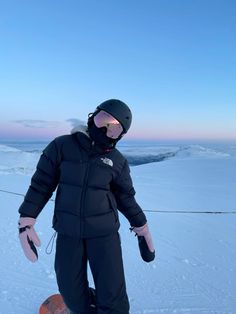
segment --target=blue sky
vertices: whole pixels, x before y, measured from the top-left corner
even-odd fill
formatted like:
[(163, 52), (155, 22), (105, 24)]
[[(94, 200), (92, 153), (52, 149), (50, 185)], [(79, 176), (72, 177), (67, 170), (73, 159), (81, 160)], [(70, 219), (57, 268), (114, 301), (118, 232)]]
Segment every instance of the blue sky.
[(0, 139), (49, 139), (69, 132), (71, 127), (70, 119), (86, 120), (89, 112), (93, 111), (100, 102), (110, 98), (118, 98), (126, 102), (132, 109), (134, 118), (132, 128), (126, 138), (177, 139), (236, 139), (236, 2), (232, 0), (131, 0), (112, 0), (16, 1), (9, 0), (0, 2), (0, 104), (1, 108), (0, 123)]

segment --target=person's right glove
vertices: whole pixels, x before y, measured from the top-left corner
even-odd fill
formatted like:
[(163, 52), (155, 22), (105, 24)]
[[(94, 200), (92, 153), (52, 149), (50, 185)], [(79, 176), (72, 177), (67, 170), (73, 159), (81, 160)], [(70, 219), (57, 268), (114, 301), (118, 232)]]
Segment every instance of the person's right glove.
[(155, 251), (154, 246), (150, 232), (148, 226), (147, 222), (146, 224), (140, 227), (133, 227), (129, 229), (132, 229), (130, 230), (135, 232), (137, 237), (138, 237), (138, 243), (140, 252), (142, 259), (146, 262), (150, 262), (154, 260), (155, 258)]
[(37, 235), (33, 226), (35, 225), (36, 219), (29, 217), (20, 217), (18, 224), (19, 232), (19, 239), (25, 255), (31, 262), (36, 262), (38, 259), (38, 255), (37, 250), (35, 246), (39, 246), (41, 245), (40, 240)]

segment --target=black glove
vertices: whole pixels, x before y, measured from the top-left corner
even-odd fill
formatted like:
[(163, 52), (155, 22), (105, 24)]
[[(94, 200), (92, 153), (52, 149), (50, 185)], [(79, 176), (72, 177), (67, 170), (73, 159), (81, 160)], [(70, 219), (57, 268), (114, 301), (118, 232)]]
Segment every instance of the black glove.
[(133, 227), (129, 229), (132, 229), (130, 230), (135, 232), (138, 239), (138, 243), (140, 252), (142, 259), (146, 262), (150, 262), (154, 260), (155, 258), (155, 251), (152, 239), (148, 226), (147, 222), (144, 226), (138, 227)]

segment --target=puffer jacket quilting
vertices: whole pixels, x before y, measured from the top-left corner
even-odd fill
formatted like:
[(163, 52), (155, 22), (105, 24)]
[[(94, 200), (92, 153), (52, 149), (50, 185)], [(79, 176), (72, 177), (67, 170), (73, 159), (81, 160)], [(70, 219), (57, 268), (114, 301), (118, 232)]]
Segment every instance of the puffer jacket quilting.
[(98, 150), (96, 146), (92, 146), (91, 138), (80, 132), (70, 135), (65, 135), (55, 138), (44, 150), (37, 165), (37, 168), (31, 180), (31, 184), (23, 202), (18, 211), (25, 216), (37, 217), (57, 187), (53, 220), (53, 228), (60, 233), (73, 236), (84, 237), (95, 237), (109, 234), (118, 230), (120, 226), (117, 209), (122, 212), (129, 221), (132, 226), (140, 226), (146, 223), (146, 217), (134, 198), (135, 193), (130, 175), (129, 167), (127, 161), (119, 151), (115, 149), (105, 153)]

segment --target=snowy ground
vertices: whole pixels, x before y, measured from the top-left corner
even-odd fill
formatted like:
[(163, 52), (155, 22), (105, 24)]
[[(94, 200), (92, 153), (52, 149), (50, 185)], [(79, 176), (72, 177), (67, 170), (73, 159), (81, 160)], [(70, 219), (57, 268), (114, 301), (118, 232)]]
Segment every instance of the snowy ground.
[[(131, 308), (130, 314), (185, 313), (210, 313), (236, 313), (236, 248), (235, 244), (236, 234), (236, 214), (203, 214), (146, 212), (158, 255), (153, 263), (147, 264), (142, 261), (138, 251), (137, 240), (129, 231), (129, 226), (126, 220), (120, 216), (122, 225), (120, 231), (122, 243), (127, 285)], [(202, 156), (199, 147), (196, 155), (193, 150), (190, 157), (182, 151), (174, 158), (157, 163), (152, 163), (131, 168), (134, 183), (137, 193), (137, 199), (144, 210), (224, 211), (236, 211), (235, 193), (236, 179), (236, 157), (229, 154), (212, 154), (205, 151)], [(24, 256), (19, 245), (17, 232), (18, 208), (23, 199), (19, 196), (0, 192), (0, 237), (1, 241), (0, 252), (1, 259), (0, 264), (0, 314), (37, 314), (40, 303), (50, 294), (57, 292), (55, 277), (53, 266), (54, 258), (54, 252), (50, 255), (45, 254), (45, 249), (53, 233), (51, 222), (54, 202), (49, 201), (39, 218), (36, 228), (43, 244), (39, 252), (39, 261), (35, 264), (30, 263)], [(3, 171), (0, 177), (0, 189), (24, 194), (28, 187), (31, 176)]]

